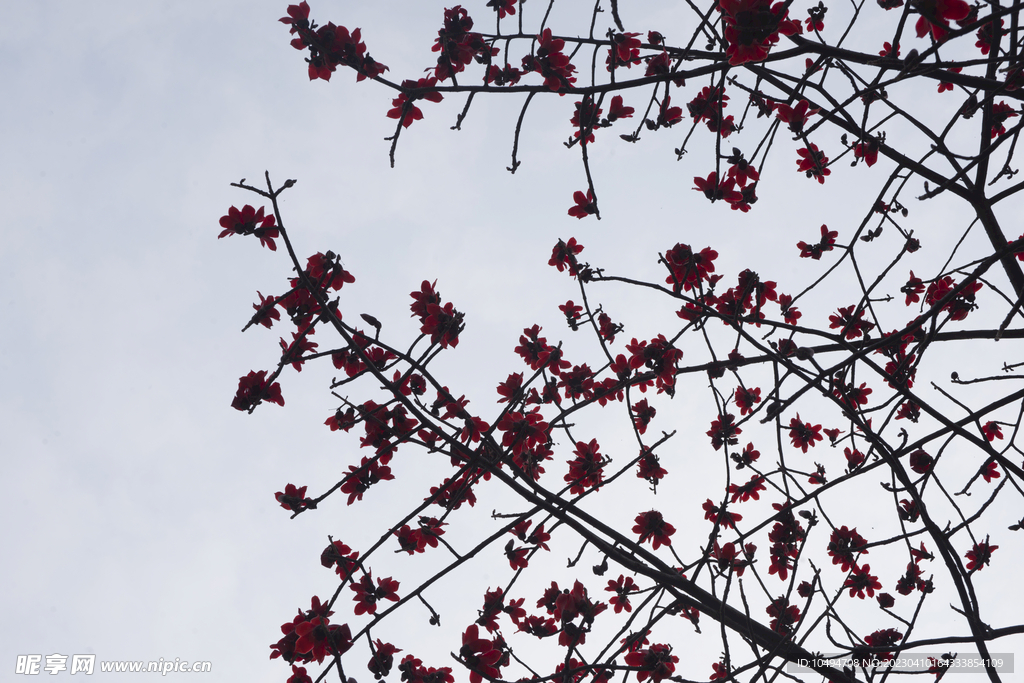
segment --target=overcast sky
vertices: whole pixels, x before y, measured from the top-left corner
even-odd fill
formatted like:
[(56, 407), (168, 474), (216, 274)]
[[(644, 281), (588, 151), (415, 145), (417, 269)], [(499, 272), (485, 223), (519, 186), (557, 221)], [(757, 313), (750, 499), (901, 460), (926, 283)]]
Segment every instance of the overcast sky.
[[(680, 241), (717, 248), (726, 277), (753, 266), (791, 292), (811, 279), (794, 275), (796, 240), (816, 238), (821, 222), (851, 233), (884, 177), (841, 166), (823, 187), (792, 171), (792, 150), (779, 154), (780, 174), (765, 180), (756, 209), (746, 216), (709, 203), (692, 189), (692, 178), (712, 171), (708, 134), (681, 164), (674, 159), (679, 134), (649, 135), (635, 147), (602, 130), (592, 152), (604, 219), (579, 221), (566, 215), (573, 192), (586, 186), (576, 149), (565, 150), (573, 98), (540, 98), (527, 115), (517, 175), (509, 175), (512, 132), (522, 98), (478, 98), (460, 132), (450, 131), (463, 100), (420, 104), (426, 116), (402, 134), (395, 170), (387, 162), (391, 91), (339, 69), (330, 83), (308, 81), (301, 54), (289, 46), (283, 2), (260, 0), (77, 3), (38, 0), (6, 6), (0, 30), (0, 197), (3, 201), (0, 278), (4, 324), (0, 325), (0, 477), (7, 491), (0, 537), (7, 559), (0, 568), (0, 671), (14, 666), (17, 654), (96, 654), (99, 660), (209, 660), (215, 680), (284, 681), (288, 668), (267, 659), (280, 624), (337, 584), (317, 560), (328, 535), (370, 542), (367, 520), (388, 519), (425, 493), (414, 487), (371, 491), (362, 510), (336, 503), (291, 521), (272, 496), (290, 482), (322, 491), (363, 453), (322, 424), (338, 405), (326, 389), (334, 368), (315, 364), (281, 376), (287, 407), (263, 406), (250, 416), (229, 408), (240, 375), (275, 366), (282, 327), (241, 332), (257, 294), (283, 293), (289, 265), (250, 238), (217, 239), (220, 215), (259, 198), (228, 186), (232, 181), (299, 180), (283, 199), (284, 218), (301, 257), (332, 249), (358, 280), (342, 292), (345, 316), (373, 313), (397, 339), (412, 339), (408, 293), (427, 278), (468, 317), (463, 342), (438, 365), (455, 394), (467, 394), (485, 419), (496, 414), (493, 387), (520, 366), (512, 352), (522, 328), (540, 322), (553, 339), (568, 337), (556, 306), (579, 295), (574, 283), (545, 264), (555, 241), (575, 235), (587, 248), (585, 258), (621, 274), (660, 280), (656, 254)], [(397, 79), (418, 77), (433, 61), (429, 48), (442, 14), (437, 2), (314, 2), (314, 17), (361, 29), (370, 52)], [(629, 290), (609, 288), (604, 303), (632, 323), (625, 340), (675, 328), (669, 304), (638, 302)], [(707, 396), (682, 393), (670, 428), (693, 428), (678, 447), (707, 450)], [(632, 31), (690, 25), (651, 1), (623, 13)], [(938, 202), (918, 210), (918, 226), (951, 245), (964, 224), (943, 232), (951, 207)], [(392, 640), (408, 652), (428, 642), (417, 625)], [(474, 591), (449, 625), (471, 623), (481, 593)], [(692, 481), (692, 497), (677, 515), (696, 515), (704, 490)], [(433, 666), (449, 666), (450, 639), (441, 645)], [(502, 568), (489, 584), (504, 584), (509, 574)], [(493, 21), (478, 2), (470, 10)]]

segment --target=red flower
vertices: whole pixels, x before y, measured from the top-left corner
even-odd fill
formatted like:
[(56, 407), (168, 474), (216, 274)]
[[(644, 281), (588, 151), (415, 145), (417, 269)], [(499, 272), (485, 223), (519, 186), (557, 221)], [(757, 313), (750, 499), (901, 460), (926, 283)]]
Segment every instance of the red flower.
[(637, 681), (641, 682), (649, 678), (656, 683), (672, 676), (679, 658), (671, 654), (672, 646), (665, 644), (652, 644), (649, 649), (637, 649), (626, 654), (625, 663), (629, 666), (641, 668), (637, 673)]
[(772, 45), (778, 42), (780, 33), (787, 35), (793, 35), (801, 32), (800, 22), (788, 19), (788, 11), (784, 3), (779, 2), (772, 5), (770, 0), (719, 0), (717, 8), (722, 12), (725, 25), (724, 36), (728, 45), (726, 53), (729, 58), (729, 63), (734, 66), (753, 61), (761, 61), (766, 58)]
[(848, 464), (848, 471), (852, 472), (854, 470), (864, 463), (866, 457), (858, 450), (856, 449), (844, 448), (844, 454)]
[[(872, 648), (879, 647), (889, 647), (894, 646), (902, 640), (902, 634), (894, 628), (876, 631), (865, 637), (865, 643)], [(881, 660), (891, 659), (891, 653), (887, 652), (876, 652), (871, 655)]]
[(647, 450), (637, 463), (638, 467), (637, 477), (646, 480), (654, 486), (667, 474), (666, 470), (660, 466), (660, 462), (657, 455)]
[(850, 588), (850, 598), (855, 596), (861, 599), (865, 598), (865, 591), (868, 597), (874, 597), (874, 590), (880, 590), (882, 586), (875, 576), (869, 574), (870, 565), (864, 565), (863, 567), (859, 567), (854, 566), (850, 575), (842, 588)]
[(808, 178), (814, 177), (820, 184), (824, 184), (824, 176), (828, 176), (831, 172), (828, 166), (828, 159), (821, 150), (813, 143), (807, 148), (798, 149), (797, 153), (800, 158), (797, 161), (799, 172), (804, 172)]
[(224, 230), (219, 234), (218, 239), (234, 234), (245, 235), (254, 235), (259, 238), (262, 245), (276, 252), (275, 238), (279, 237), (279, 230), (275, 226), (275, 215), (264, 216), (264, 206), (257, 210), (250, 205), (246, 205), (240, 210), (233, 206), (229, 208), (228, 214), (221, 217), (219, 223)]
[(740, 486), (734, 484), (730, 484), (727, 491), (731, 496), (731, 502), (734, 503), (738, 501), (745, 502), (750, 499), (759, 500), (759, 492), (765, 490), (765, 477), (758, 475), (754, 475), (749, 482)]
[(809, 117), (821, 111), (816, 108), (810, 108), (808, 100), (801, 100), (793, 107), (778, 102), (775, 106), (776, 113), (780, 121), (787, 123), (792, 132), (799, 135), (802, 131)]
[(993, 105), (992, 110), (990, 135), (992, 139), (1007, 133), (1004, 124), (1007, 119), (1019, 116), (1019, 114), (1009, 105), (1005, 102), (1001, 101)]
[(986, 439), (990, 442), (996, 439), (1003, 439), (1003, 435), (1000, 428), (999, 424), (993, 421), (990, 421), (982, 425), (981, 429)]
[(766, 612), (773, 618), (770, 624), (770, 628), (777, 633), (788, 635), (793, 632), (793, 626), (799, 622), (800, 616), (800, 611), (798, 607), (791, 605), (786, 597), (780, 597), (775, 600), (766, 608)]
[(639, 50), (642, 44), (636, 37), (639, 33), (627, 32), (629, 33), (612, 33), (611, 38), (612, 46), (609, 51), (606, 61), (609, 72), (620, 65), (629, 68), (635, 64), (640, 64)]
[(553, 37), (551, 29), (547, 28), (537, 38), (538, 44), (535, 54), (525, 56), (521, 62), (525, 71), (540, 73), (544, 78), (544, 84), (552, 91), (557, 91), (562, 88), (571, 88), (576, 79), (572, 74), (576, 69), (569, 57), (561, 52), (565, 45), (564, 40)]
[(307, 486), (297, 487), (290, 483), (285, 486), (285, 491), (275, 493), (275, 498), (284, 509), (298, 511), (306, 508), (305, 497)]
[(738, 442), (737, 435), (743, 431), (733, 423), (735, 418), (730, 414), (719, 415), (718, 419), (712, 421), (711, 428), (706, 434), (712, 439), (712, 444), (715, 450), (719, 450), (724, 445), (736, 445)]
[(394, 659), (393, 655), (401, 650), (389, 643), (384, 643), (379, 639), (377, 639), (372, 657), (367, 666), (370, 671), (374, 674), (375, 680), (379, 680), (389, 674), (392, 668)]
[(643, 434), (645, 433), (648, 425), (657, 413), (656, 409), (648, 405), (647, 399), (643, 399), (632, 407), (631, 411), (633, 415), (633, 421), (638, 433)]
[(966, 553), (966, 557), (970, 562), (966, 565), (967, 571), (979, 571), (990, 562), (992, 552), (1000, 546), (989, 545), (988, 537), (984, 542), (975, 543), (972, 549)]
[(436, 280), (432, 283), (426, 280), (422, 281), (420, 291), (413, 291), (410, 294), (414, 301), (410, 306), (413, 316), (420, 318), (421, 322), (424, 322), (428, 316), (428, 306), (433, 304), (437, 305), (441, 303), (440, 295), (435, 291)]
[(879, 147), (879, 140), (875, 138), (871, 137), (863, 141), (856, 144), (854, 148), (854, 156), (858, 159), (863, 159), (868, 167), (872, 166), (877, 162)]
[[(719, 545), (718, 541), (715, 541), (711, 553), (711, 558), (715, 560), (719, 570), (723, 572), (728, 571), (735, 571), (738, 576), (742, 576), (748, 563), (746, 560), (741, 559), (734, 543), (727, 543), (723, 546)], [(754, 547), (750, 543), (744, 551), (748, 557), (752, 554)]]
[(595, 142), (594, 129), (600, 125), (600, 115), (603, 110), (597, 107), (589, 96), (580, 101), (575, 103), (575, 112), (570, 122), (576, 129), (573, 136), (578, 139), (585, 135), (585, 142), (590, 143)]
[(292, 669), (293, 675), (285, 683), (312, 683), (312, 679), (307, 674), (306, 668), (297, 666), (293, 664)]
[(851, 306), (847, 307), (839, 308), (836, 314), (830, 316), (830, 329), (840, 329), (840, 334), (844, 335), (847, 340), (852, 340), (862, 336), (875, 327), (874, 323), (864, 320), (865, 309), (859, 309), (855, 312), (855, 306)]
[(735, 513), (728, 512), (723, 508), (721, 509), (712, 502), (710, 498), (702, 506), (705, 512), (705, 519), (719, 525), (724, 528), (731, 528), (735, 529), (735, 522), (742, 521), (742, 515)]
[(252, 305), (256, 312), (251, 320), (250, 324), (261, 324), (270, 329), (274, 321), (280, 320), (280, 315), (276, 308), (277, 300), (273, 297), (265, 297), (258, 291), (258, 295), (260, 299), (260, 303)]
[(829, 231), (826, 225), (821, 225), (821, 236), (818, 243), (811, 245), (805, 242), (801, 241), (797, 243), (797, 247), (801, 250), (800, 258), (810, 258), (814, 260), (820, 260), (822, 253), (833, 250), (836, 239), (838, 235), (838, 231)]
[[(393, 480), (394, 476), (388, 466), (380, 464), (379, 460), (373, 460), (363, 457), (359, 466), (349, 465), (349, 473), (346, 477), (341, 487), (341, 491), (348, 494), (348, 506), (357, 500), (362, 500), (363, 493), (373, 484), (386, 480)], [(371, 424), (368, 420), (367, 425)]]
[(239, 379), (239, 387), (231, 404), (233, 408), (242, 411), (250, 410), (264, 400), (284, 406), (284, 401), (279, 383), (275, 382), (268, 386), (266, 376), (268, 371), (252, 372)]
[(754, 405), (761, 402), (760, 392), (760, 388), (747, 389), (743, 387), (737, 387), (734, 393), (734, 400), (736, 405), (740, 410), (742, 416), (751, 412)]
[(920, 0), (913, 5), (921, 15), (915, 26), (918, 38), (923, 37), (930, 32), (936, 41), (942, 41), (948, 32), (949, 25), (947, 21), (955, 21), (963, 19), (970, 13), (970, 5), (963, 0)]
[(571, 300), (568, 300), (565, 304), (558, 307), (565, 315), (568, 320), (572, 323), (580, 318), (580, 313), (582, 312), (583, 308), (577, 305)]
[(821, 425), (812, 425), (809, 423), (803, 423), (800, 419), (799, 414), (791, 420), (789, 425), (790, 437), (794, 446), (806, 453), (809, 447), (813, 447), (816, 441), (822, 441), (821, 430)]
[(663, 102), (659, 105), (659, 111), (656, 126), (667, 127), (671, 127), (682, 120), (682, 108), (671, 106), (671, 97), (666, 95)]
[(981, 470), (980, 473), (987, 483), (990, 483), (993, 479), (997, 479), (1001, 476), (997, 468), (996, 462), (993, 460), (984, 465)]
[(694, 177), (695, 190), (702, 191), (708, 199), (713, 202), (717, 200), (723, 200), (729, 203), (734, 203), (743, 201), (743, 197), (742, 193), (735, 190), (735, 181), (732, 177), (728, 177), (719, 183), (717, 172), (711, 172), (705, 180), (699, 177)]
[(390, 577), (383, 579), (378, 578), (376, 588), (373, 584), (373, 580), (371, 574), (365, 574), (359, 582), (353, 583), (349, 586), (356, 594), (353, 600), (357, 603), (354, 609), (355, 615), (368, 614), (376, 614), (377, 602), (385, 599), (396, 602), (400, 599), (396, 591), (400, 584)]
[(420, 78), (418, 81), (404, 80), (402, 84), (403, 91), (392, 102), (392, 109), (388, 111), (387, 116), (394, 119), (400, 119), (402, 126), (408, 128), (414, 120), (421, 120), (423, 116), (422, 111), (412, 103), (420, 98), (436, 103), (442, 101), (443, 95), (436, 91), (430, 91), (424, 94), (411, 95), (404, 90), (416, 90), (432, 88), (437, 84), (437, 78), (433, 77)]
[(567, 243), (561, 240), (555, 245), (552, 251), (552, 255), (547, 264), (556, 267), (559, 272), (563, 272), (567, 267), (570, 276), (575, 276), (578, 274), (579, 266), (576, 256), (584, 249), (583, 245), (578, 244), (575, 238), (570, 238)]
[(528, 449), (543, 445), (547, 442), (548, 423), (544, 422), (541, 414), (535, 410), (527, 413), (511, 412), (504, 415), (497, 425), (499, 431), (505, 432), (502, 437), (502, 448), (509, 448), (511, 453), (515, 456), (520, 456)]
[(583, 493), (587, 487), (598, 487), (603, 480), (603, 467), (605, 463), (604, 457), (599, 453), (599, 446), (596, 439), (586, 443), (581, 441), (576, 443), (575, 453), (577, 457), (569, 463), (569, 473), (564, 476), (564, 481), (571, 484), (570, 493), (575, 494)]
[(620, 575), (616, 581), (609, 581), (605, 590), (616, 594), (608, 601), (613, 605), (616, 615), (622, 611), (631, 612), (632, 608), (628, 596), (633, 593), (638, 592), (639, 588), (632, 578)]
[(494, 8), (494, 10), (498, 12), (500, 18), (504, 18), (508, 15), (514, 15), (516, 12), (516, 6), (517, 0), (488, 0), (486, 6)]
[(868, 542), (857, 533), (856, 529), (851, 530), (843, 526), (832, 532), (828, 546), (828, 554), (832, 557), (833, 563), (841, 565), (843, 571), (849, 571), (851, 567), (856, 567), (855, 554), (867, 554), (866, 546)]
[(576, 191), (573, 196), (576, 205), (572, 207), (568, 210), (568, 215), (577, 217), (578, 219), (582, 219), (588, 215), (597, 213), (597, 207), (593, 198), (593, 194), (591, 190), (587, 190), (586, 195), (581, 191)]
[(928, 472), (935, 461), (931, 456), (924, 451), (920, 449), (910, 454), (909, 459), (911, 469), (915, 472), (920, 474), (924, 474)]
[(607, 120), (610, 123), (622, 118), (628, 118), (632, 117), (635, 111), (633, 107), (624, 106), (622, 96), (617, 95), (612, 98), (608, 113)]
[(490, 678), (497, 678), (501, 675), (499, 669), (502, 652), (494, 646), (494, 642), (480, 637), (477, 625), (473, 624), (467, 628), (462, 637), (462, 646), (459, 652), (460, 658), (470, 670), (470, 683), (481, 683), (484, 675)]
[(454, 347), (458, 345), (460, 332), (464, 329), (463, 319), (465, 315), (455, 309), (449, 301), (443, 308), (437, 304), (428, 304), (427, 309), (427, 316), (422, 322), (421, 333), (431, 335), (431, 344), (440, 344), (440, 348)]
[(675, 528), (665, 521), (661, 513), (652, 510), (647, 512), (640, 513), (635, 519), (636, 524), (632, 530), (640, 536), (639, 543), (650, 540), (655, 551), (662, 545), (672, 545), (669, 537), (675, 533)]

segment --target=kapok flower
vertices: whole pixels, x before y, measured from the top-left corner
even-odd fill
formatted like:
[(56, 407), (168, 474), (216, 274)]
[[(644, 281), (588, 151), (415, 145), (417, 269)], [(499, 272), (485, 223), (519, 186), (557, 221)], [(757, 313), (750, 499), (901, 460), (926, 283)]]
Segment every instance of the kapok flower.
[(797, 161), (799, 172), (804, 172), (808, 178), (814, 177), (820, 184), (824, 184), (824, 176), (830, 175), (831, 171), (828, 167), (828, 159), (825, 155), (813, 142), (808, 148), (799, 149), (797, 153), (800, 158)]
[(279, 231), (275, 224), (275, 215), (264, 216), (265, 207), (261, 207), (257, 210), (250, 205), (246, 205), (240, 210), (233, 206), (229, 208), (228, 214), (221, 217), (219, 223), (224, 230), (219, 234), (218, 239), (234, 234), (245, 235), (254, 235), (259, 238), (262, 245), (274, 251), (277, 249), (273, 238), (279, 237)]
[(587, 190), (586, 195), (581, 191), (574, 192), (573, 199), (576, 205), (569, 208), (568, 215), (577, 217), (578, 219), (582, 219), (588, 215), (597, 213), (597, 207), (593, 197), (592, 190)]
[(972, 549), (966, 553), (966, 557), (970, 562), (966, 565), (967, 571), (979, 571), (990, 562), (992, 552), (1000, 546), (989, 545), (988, 537), (984, 542), (975, 543)]
[(671, 545), (670, 536), (675, 533), (675, 528), (664, 520), (663, 516), (660, 512), (653, 510), (641, 513), (635, 518), (636, 525), (631, 530), (640, 536), (639, 543), (650, 540), (655, 551), (662, 545)]

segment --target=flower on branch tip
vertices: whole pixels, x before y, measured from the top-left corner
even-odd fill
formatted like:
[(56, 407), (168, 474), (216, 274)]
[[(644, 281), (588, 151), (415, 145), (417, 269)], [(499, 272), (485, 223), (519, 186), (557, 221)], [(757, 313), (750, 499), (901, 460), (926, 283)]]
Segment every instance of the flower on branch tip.
[(969, 561), (965, 568), (969, 571), (980, 571), (985, 566), (990, 563), (992, 552), (1000, 547), (989, 543), (988, 537), (986, 540), (979, 543), (975, 543), (972, 549), (966, 553), (966, 557)]
[(470, 670), (469, 683), (482, 683), (484, 675), (490, 679), (499, 677), (502, 655), (501, 650), (497, 649), (494, 642), (480, 637), (477, 624), (473, 624), (467, 628), (462, 637), (462, 645), (459, 652), (459, 657)]
[(354, 609), (355, 615), (368, 614), (376, 614), (377, 604), (380, 600), (398, 601), (399, 597), (396, 591), (400, 584), (391, 578), (377, 579), (375, 587), (371, 573), (366, 573), (360, 580), (349, 585), (350, 589), (356, 593), (353, 599), (357, 604)]
[(624, 610), (628, 613), (632, 611), (632, 606), (629, 600), (629, 595), (639, 591), (639, 588), (632, 578), (620, 575), (618, 579), (613, 581), (609, 580), (608, 585), (605, 590), (616, 594), (609, 601), (614, 608), (616, 615)]
[(736, 66), (748, 62), (763, 61), (767, 56), (771, 46), (778, 42), (780, 33), (788, 36), (802, 33), (801, 22), (788, 18), (788, 5), (782, 2), (772, 3), (768, 0), (719, 0), (716, 8), (722, 13), (725, 26), (723, 34), (727, 44), (726, 54), (729, 58), (729, 65)]
[(394, 476), (389, 466), (380, 464), (379, 460), (362, 457), (360, 465), (349, 465), (349, 472), (341, 486), (341, 492), (348, 494), (347, 504), (351, 505), (357, 500), (362, 500), (363, 495), (369, 487), (381, 481), (393, 480)]
[(838, 235), (838, 231), (830, 231), (824, 223), (821, 227), (821, 235), (819, 241), (814, 244), (809, 244), (803, 241), (798, 242), (797, 246), (800, 250), (800, 257), (815, 260), (819, 260), (824, 252), (833, 250)]
[(805, 454), (809, 447), (815, 446), (816, 442), (824, 440), (821, 434), (821, 425), (814, 425), (802, 422), (798, 413), (796, 417), (792, 418), (788, 428), (790, 432), (790, 437), (794, 447), (800, 448)]
[(798, 135), (803, 132), (803, 128), (809, 118), (820, 111), (818, 108), (811, 108), (807, 100), (800, 100), (794, 107), (781, 103), (775, 103), (776, 114), (779, 120), (787, 124), (792, 132)]
[(968, 16), (970, 12), (970, 5), (963, 0), (915, 0), (910, 4), (921, 15), (915, 26), (916, 33), (919, 38), (923, 37), (930, 32), (935, 40), (939, 42), (945, 39), (949, 29), (949, 21), (958, 21)]
[(865, 599), (865, 591), (868, 597), (873, 597), (876, 590), (881, 590), (882, 586), (875, 576), (869, 575), (870, 565), (865, 564), (861, 567), (854, 566), (843, 587), (850, 589), (850, 597), (857, 597), (861, 599)]
[(389, 643), (385, 643), (377, 638), (373, 652), (373, 656), (368, 663), (367, 667), (374, 676), (375, 680), (379, 680), (387, 676), (390, 672), (393, 666), (394, 658), (394, 654), (402, 650)]
[(591, 214), (597, 214), (597, 206), (594, 200), (592, 190), (588, 189), (586, 193), (579, 191), (574, 192), (573, 199), (576, 204), (568, 209), (568, 215), (581, 219)]
[(635, 111), (633, 107), (624, 106), (622, 96), (617, 95), (612, 97), (608, 113), (607, 120), (610, 123), (622, 118), (628, 118), (632, 117)]
[(735, 523), (742, 520), (743, 516), (737, 513), (728, 512), (724, 507), (720, 508), (714, 504), (710, 498), (705, 501), (701, 508), (705, 511), (705, 519), (722, 527), (735, 529)]
[(247, 204), (240, 210), (233, 206), (229, 208), (228, 214), (221, 217), (219, 223), (223, 229), (218, 238), (235, 234), (244, 235), (255, 235), (260, 241), (262, 245), (273, 251), (277, 248), (273, 238), (279, 237), (279, 231), (275, 224), (275, 218), (274, 214), (264, 216), (265, 208), (261, 206), (258, 210)]
[(498, 11), (499, 18), (504, 18), (508, 15), (516, 15), (516, 6), (517, 0), (488, 0), (485, 6), (492, 7), (497, 13)]
[(699, 177), (694, 177), (695, 190), (702, 191), (710, 201), (723, 200), (731, 204), (743, 201), (743, 196), (741, 192), (735, 190), (735, 179), (732, 177), (727, 177), (720, 182), (718, 178), (717, 172), (711, 172), (706, 179)]
[(827, 548), (834, 564), (841, 565), (843, 571), (849, 571), (852, 567), (856, 567), (855, 555), (867, 553), (866, 547), (867, 541), (857, 533), (856, 528), (852, 529), (842, 526), (832, 532)]
[(1000, 427), (998, 423), (993, 421), (989, 421), (982, 425), (981, 430), (987, 441), (991, 442), (997, 439), (1003, 439), (1003, 435)]
[(544, 78), (544, 85), (554, 92), (564, 88), (571, 88), (576, 79), (573, 74), (577, 68), (570, 62), (570, 57), (561, 52), (565, 45), (565, 40), (554, 37), (550, 28), (545, 28), (541, 35), (537, 36), (537, 47), (535, 54), (527, 55), (522, 59), (522, 65), (525, 71), (540, 73)]
[(799, 172), (804, 172), (808, 178), (814, 177), (820, 184), (824, 184), (824, 176), (830, 175), (831, 171), (827, 166), (829, 160), (821, 150), (813, 143), (807, 148), (802, 148), (797, 151), (798, 156), (800, 157), (797, 161)]
[(465, 326), (463, 320), (464, 314), (454, 309), (453, 304), (449, 302), (443, 307), (436, 304), (428, 304), (427, 309), (427, 316), (422, 322), (421, 333), (431, 335), (431, 344), (440, 344), (440, 348), (454, 347), (458, 345), (459, 337)]
[(258, 291), (257, 293), (261, 302), (252, 304), (253, 307), (256, 312), (253, 317), (250, 324), (261, 324), (270, 329), (274, 321), (280, 320), (280, 315), (276, 308), (277, 300), (273, 297), (265, 297)]
[(877, 161), (880, 143), (879, 139), (872, 137), (868, 137), (863, 141), (857, 143), (854, 147), (854, 157), (857, 159), (863, 159), (868, 167), (873, 166)]
[(422, 111), (412, 103), (420, 98), (436, 103), (442, 101), (443, 95), (434, 89), (422, 94), (409, 94), (404, 90), (418, 90), (432, 88), (437, 84), (437, 77), (425, 77), (416, 81), (408, 80), (403, 81), (402, 85), (403, 91), (392, 102), (392, 109), (388, 111), (387, 116), (393, 119), (400, 119), (401, 125), (407, 128), (416, 120), (421, 120), (423, 116)]
[(637, 37), (640, 33), (630, 32), (622, 33), (614, 32), (609, 35), (612, 46), (609, 50), (606, 60), (608, 72), (621, 65), (631, 69), (632, 65), (642, 63), (639, 54), (642, 43)]
[(765, 477), (760, 475), (754, 475), (748, 483), (742, 485), (730, 484), (727, 491), (731, 496), (730, 503), (736, 503), (737, 501), (744, 502), (750, 499), (759, 500), (759, 492), (765, 490)]
[(736, 388), (734, 395), (734, 401), (736, 405), (740, 410), (741, 416), (751, 413), (754, 405), (761, 402), (761, 392), (760, 388), (754, 388), (748, 389), (741, 386)]
[(663, 102), (659, 106), (657, 122), (655, 127), (671, 127), (682, 120), (683, 113), (680, 107), (671, 106), (671, 97), (666, 95)]
[(676, 656), (671, 654), (672, 650), (671, 644), (653, 644), (647, 649), (637, 649), (626, 653), (625, 662), (628, 666), (640, 668), (637, 672), (637, 682), (641, 683), (649, 678), (653, 683), (657, 683), (672, 676), (675, 670), (675, 665), (680, 659)]
[(721, 415), (711, 423), (711, 429), (706, 433), (712, 439), (712, 445), (715, 450), (719, 450), (724, 445), (735, 445), (738, 443), (737, 436), (742, 433), (742, 429), (734, 424), (734, 415), (726, 413)]
[(280, 383), (275, 382), (268, 386), (267, 371), (250, 371), (247, 375), (239, 379), (239, 387), (231, 404), (233, 408), (242, 411), (250, 410), (264, 400), (284, 407), (284, 400), (281, 393)]
[(297, 487), (290, 483), (286, 485), (284, 492), (275, 492), (275, 498), (282, 507), (287, 510), (300, 511), (307, 507), (305, 495), (308, 486)]
[(773, 617), (770, 623), (770, 628), (777, 633), (788, 635), (792, 634), (793, 628), (800, 620), (800, 611), (798, 607), (794, 605), (790, 605), (787, 598), (784, 596), (775, 600), (766, 608), (766, 612), (769, 616)]
[(569, 472), (564, 476), (564, 480), (571, 485), (570, 494), (581, 494), (588, 488), (598, 487), (603, 482), (603, 467), (606, 463), (604, 457), (599, 451), (599, 445), (595, 438), (588, 443), (578, 441), (574, 453), (577, 457), (569, 462)]
[(635, 518), (636, 525), (632, 528), (633, 532), (639, 535), (639, 543), (651, 541), (653, 549), (657, 550), (661, 545), (670, 546), (671, 542), (670, 536), (676, 532), (675, 527), (665, 521), (662, 514), (657, 511), (653, 510), (641, 513)]
[(1004, 101), (1001, 101), (994, 104), (991, 111), (990, 124), (990, 137), (994, 139), (1006, 133), (1005, 122), (1010, 118), (1020, 116), (1013, 108)]

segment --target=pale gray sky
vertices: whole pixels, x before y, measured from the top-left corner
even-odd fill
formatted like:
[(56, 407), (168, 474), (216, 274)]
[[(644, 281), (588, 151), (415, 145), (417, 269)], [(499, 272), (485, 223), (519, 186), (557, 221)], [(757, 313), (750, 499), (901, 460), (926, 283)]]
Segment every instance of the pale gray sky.
[[(371, 312), (396, 339), (412, 339), (408, 293), (427, 278), (468, 317), (463, 342), (436, 365), (456, 395), (466, 393), (484, 419), (496, 415), (494, 385), (521, 367), (512, 351), (523, 328), (536, 322), (582, 356), (596, 349), (564, 328), (557, 305), (580, 296), (575, 284), (545, 264), (557, 239), (577, 236), (589, 261), (620, 274), (660, 281), (657, 253), (681, 241), (716, 248), (727, 280), (751, 266), (793, 294), (827, 267), (797, 260), (794, 243), (815, 238), (822, 222), (850, 236), (886, 174), (838, 165), (824, 187), (794, 172), (792, 142), (780, 142), (752, 213), (732, 212), (692, 191), (692, 178), (712, 170), (711, 137), (698, 129), (689, 155), (678, 164), (672, 151), (684, 133), (666, 130), (630, 146), (605, 130), (591, 149), (604, 220), (567, 217), (573, 191), (586, 187), (576, 148), (565, 150), (574, 98), (539, 98), (526, 117), (517, 175), (506, 172), (521, 97), (477, 99), (460, 133), (449, 130), (464, 102), (420, 103), (426, 117), (402, 133), (395, 170), (387, 167), (390, 91), (339, 69), (330, 83), (311, 82), (280, 18), (288, 2), (37, 2), (6, 6), (0, 32), (0, 195), (2, 199), (0, 369), (6, 389), (0, 397), (0, 476), (8, 491), (0, 537), (7, 559), (0, 571), (0, 668), (13, 667), (17, 654), (96, 654), (99, 660), (210, 660), (213, 680), (284, 681), (289, 669), (267, 659), (280, 624), (337, 585), (317, 559), (328, 535), (367, 545), (424, 492), (412, 481), (371, 490), (363, 506), (345, 507), (340, 500), (291, 522), (272, 496), (290, 482), (323, 491), (361, 455), (356, 441), (329, 432), (322, 424), (337, 405), (326, 389), (334, 368), (309, 364), (301, 375), (287, 369), (281, 379), (287, 406), (263, 406), (250, 417), (229, 408), (240, 375), (274, 366), (283, 325), (241, 333), (257, 293), (281, 293), (290, 266), (248, 237), (217, 240), (219, 216), (258, 198), (228, 186), (231, 181), (296, 178), (283, 201), (284, 218), (302, 257), (332, 248), (358, 279), (341, 296), (346, 317)], [(443, 5), (397, 0), (385, 2), (316, 2), (313, 16), (362, 30), (369, 50), (395, 80), (417, 77), (435, 59), (429, 50)], [(659, 505), (670, 519), (699, 519), (699, 505), (723, 476), (707, 442), (708, 391), (697, 381), (664, 409), (662, 429), (678, 429), (677, 489), (607, 513), (618, 520)], [(407, 653), (433, 648), (432, 666), (448, 666), (458, 631), (475, 619), (483, 587), (505, 584), (511, 574), (497, 555), (491, 567), (452, 587), (443, 641), (414, 620), (386, 635)], [(613, 286), (602, 301), (628, 327), (618, 345), (676, 327), (672, 306)], [(933, 244), (911, 267), (933, 273), (966, 224), (950, 222), (955, 205), (938, 201), (914, 208), (915, 228)], [(623, 11), (630, 30), (686, 30), (691, 23), (649, 1)], [(590, 425), (608, 451), (636, 448), (606, 424)], [(995, 595), (1014, 575), (1005, 561), (985, 570)], [(416, 576), (403, 554), (378, 575)], [(477, 507), (479, 530), (492, 529), (489, 499)], [(978, 357), (978, 373), (995, 371), (997, 358)], [(469, 9), (490, 27), (490, 11), (478, 2)], [(808, 301), (805, 315), (827, 316), (833, 298), (818, 310)], [(344, 594), (335, 609), (342, 623), (352, 601)], [(368, 680), (357, 653), (349, 675)], [(1002, 525), (1002, 553), (1018, 552)], [(567, 572), (535, 573), (537, 586)], [(837, 466), (841, 451), (815, 454)], [(558, 557), (579, 547), (565, 537)], [(691, 554), (707, 531), (694, 528)], [(580, 30), (556, 13), (566, 34)], [(820, 138), (838, 149), (837, 133)], [(695, 363), (706, 351), (685, 349)]]

